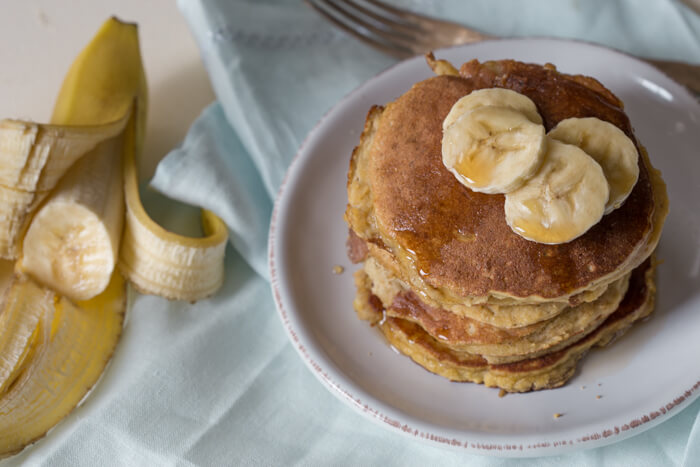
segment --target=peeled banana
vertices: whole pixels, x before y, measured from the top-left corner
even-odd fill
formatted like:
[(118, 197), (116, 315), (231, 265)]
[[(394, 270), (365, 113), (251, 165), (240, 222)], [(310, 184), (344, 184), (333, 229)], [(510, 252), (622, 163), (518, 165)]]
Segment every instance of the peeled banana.
[(122, 171), (122, 138), (113, 138), (104, 142), (77, 162), (61, 180), (52, 195), (35, 215), (24, 237), (18, 269), (54, 290), (74, 301), (88, 300), (102, 292), (110, 281), (118, 257), (124, 217), (124, 209)]
[(103, 125), (81, 126), (45, 125), (13, 120), (0, 120), (0, 212), (0, 257), (7, 259), (16, 259), (18, 252), (17, 248), (21, 233), (38, 205), (56, 185), (58, 181), (75, 162), (100, 143), (119, 134), (124, 129), (127, 119), (123, 118), (107, 122)]
[(15, 263), (0, 260), (0, 371), (0, 457), (10, 455), (43, 435), (78, 404), (102, 373), (118, 342), (126, 309), (126, 276), (140, 291), (193, 301), (213, 293), (222, 284), (224, 251), (228, 233), (222, 221), (212, 213), (203, 212), (204, 238), (188, 238), (165, 231), (148, 217), (139, 199), (137, 165), (144, 137), (147, 96), (136, 25), (109, 19), (72, 65), (59, 94), (50, 126), (18, 121), (0, 121), (0, 221), (0, 256), (20, 259)]
[(601, 166), (580, 148), (554, 140), (550, 140), (543, 165), (535, 176), (519, 189), (506, 194), (504, 208), (507, 223), (514, 231), (525, 238), (541, 243), (552, 244), (564, 243), (576, 238), (584, 233), (602, 218), (609, 195), (608, 184)]
[(539, 123), (534, 123), (522, 112), (511, 107), (489, 106), (480, 106), (461, 115), (443, 131), (442, 156), (445, 167), (453, 173), (458, 180), (472, 190), (485, 193), (506, 193), (516, 189), (533, 176), (540, 166), (547, 146), (544, 127)]

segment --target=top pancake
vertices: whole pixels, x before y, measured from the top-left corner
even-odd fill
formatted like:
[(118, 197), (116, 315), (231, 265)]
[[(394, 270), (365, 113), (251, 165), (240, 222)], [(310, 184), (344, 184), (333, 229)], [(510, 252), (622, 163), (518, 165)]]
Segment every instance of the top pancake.
[(466, 297), (497, 295), (551, 299), (584, 289), (601, 278), (614, 274), (622, 267), (634, 267), (628, 261), (645, 242), (653, 226), (654, 195), (648, 169), (640, 156), (638, 182), (622, 207), (607, 215), (584, 235), (566, 244), (546, 245), (526, 240), (513, 232), (504, 220), (504, 195), (489, 195), (473, 192), (459, 183), (443, 165), (441, 153), (442, 122), (454, 103), (472, 90), (491, 87), (504, 87), (523, 93), (535, 102), (548, 131), (563, 119), (571, 117), (596, 117), (614, 124), (636, 142), (629, 122), (617, 98), (592, 78), (562, 74), (549, 67), (506, 61), (480, 63), (473, 61), (463, 65), (459, 76), (439, 76), (421, 82), (384, 109), (370, 149), (368, 177), (373, 199), (373, 210), (382, 239), (398, 256), (411, 258), (408, 262), (429, 285)]

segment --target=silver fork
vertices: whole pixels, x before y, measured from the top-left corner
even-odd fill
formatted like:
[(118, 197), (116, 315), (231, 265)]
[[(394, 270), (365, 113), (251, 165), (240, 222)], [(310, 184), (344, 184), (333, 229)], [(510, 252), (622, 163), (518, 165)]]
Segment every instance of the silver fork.
[[(378, 0), (303, 0), (326, 19), (341, 29), (369, 45), (385, 53), (402, 59), (426, 53), (438, 48), (480, 41), (495, 37), (482, 33), (459, 24), (430, 17), (398, 8)], [(667, 75), (689, 89), (696, 95), (700, 95), (700, 66), (682, 62), (640, 58), (655, 66)]]

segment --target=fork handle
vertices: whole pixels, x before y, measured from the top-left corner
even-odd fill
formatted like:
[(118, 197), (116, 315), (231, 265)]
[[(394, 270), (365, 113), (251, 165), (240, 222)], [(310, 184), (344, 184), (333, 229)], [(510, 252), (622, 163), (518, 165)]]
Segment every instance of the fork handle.
[(691, 92), (697, 96), (700, 95), (700, 66), (682, 62), (651, 59), (643, 59), (647, 62), (653, 65), (663, 72), (671, 78), (688, 88)]

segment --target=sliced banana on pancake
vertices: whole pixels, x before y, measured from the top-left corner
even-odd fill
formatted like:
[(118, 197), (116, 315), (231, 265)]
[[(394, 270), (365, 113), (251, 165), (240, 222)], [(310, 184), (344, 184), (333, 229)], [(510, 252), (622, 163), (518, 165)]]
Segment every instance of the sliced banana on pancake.
[(523, 112), (508, 107), (482, 106), (463, 114), (443, 131), (442, 152), (443, 162), (447, 169), (454, 174), (458, 181), (474, 191), (491, 194), (508, 192), (516, 189), (536, 173), (542, 163), (546, 146), (546, 137), (544, 127), (539, 123), (533, 123)]
[(466, 113), (481, 107), (490, 106), (511, 108), (524, 114), (531, 122), (535, 123), (542, 124), (542, 120), (536, 106), (532, 100), (526, 96), (510, 89), (496, 88), (488, 88), (474, 91), (458, 100), (453, 106), (443, 122), (443, 130), (445, 130), (457, 120), (461, 116)]
[(608, 183), (600, 165), (579, 147), (550, 139), (544, 162), (538, 173), (519, 189), (505, 195), (505, 214), (507, 223), (516, 233), (529, 240), (547, 244), (565, 243), (582, 235), (602, 218), (609, 195)]
[(611, 123), (595, 118), (569, 118), (562, 121), (548, 133), (551, 138), (580, 147), (600, 164), (608, 182), (610, 194), (605, 209), (605, 215), (621, 206), (632, 190), (637, 181), (639, 173), (637, 148), (632, 140), (621, 130)]

